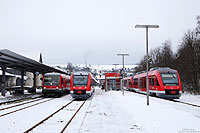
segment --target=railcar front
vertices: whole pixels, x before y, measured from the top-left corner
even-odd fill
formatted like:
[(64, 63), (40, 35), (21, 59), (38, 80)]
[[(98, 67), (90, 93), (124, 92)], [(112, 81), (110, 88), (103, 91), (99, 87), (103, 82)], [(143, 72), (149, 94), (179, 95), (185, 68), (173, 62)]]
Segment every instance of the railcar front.
[(70, 91), (71, 96), (76, 99), (87, 99), (87, 98), (91, 97), (92, 93), (93, 93), (94, 89), (92, 85), (92, 80), (91, 73), (87, 72), (75, 72), (73, 73), (72, 74), (70, 84), (71, 84)]
[(177, 70), (169, 69), (164, 69), (162, 70), (157, 70), (159, 71), (159, 75), (158, 76), (160, 79), (161, 83), (160, 92), (156, 94), (159, 97), (163, 97), (169, 99), (177, 99), (181, 96), (182, 92), (181, 82), (180, 77)]
[[(158, 68), (149, 71), (148, 79), (149, 81), (149, 91), (151, 95), (153, 95), (164, 98), (169, 99), (177, 99), (181, 96), (182, 92), (181, 83), (180, 77), (177, 70), (175, 70), (168, 68)], [(138, 74), (137, 73), (134, 77), (134, 89), (136, 92), (145, 93), (146, 95), (146, 72)]]
[(44, 96), (59, 96), (63, 95), (63, 93), (67, 91), (68, 88), (70, 88), (69, 76), (58, 73), (47, 73), (43, 75), (42, 88), (42, 92)]

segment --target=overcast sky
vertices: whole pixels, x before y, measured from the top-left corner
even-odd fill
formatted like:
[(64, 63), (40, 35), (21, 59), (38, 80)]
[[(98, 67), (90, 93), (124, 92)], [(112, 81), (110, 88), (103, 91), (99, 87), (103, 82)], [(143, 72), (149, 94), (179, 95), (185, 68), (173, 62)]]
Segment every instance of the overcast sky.
[(66, 64), (69, 62), (82, 64), (87, 61), (90, 64), (108, 64), (121, 63), (121, 57), (117, 57), (117, 53), (128, 53), (131, 55), (125, 59), (125, 64), (134, 64), (138, 63), (145, 53), (145, 29), (136, 29), (133, 27), (137, 24), (157, 24), (161, 27), (158, 29), (151, 29), (149, 32), (149, 49), (159, 46), (167, 40), (171, 40), (173, 49), (175, 52), (184, 34), (187, 30), (195, 28), (196, 24), (196, 16), (200, 14), (200, 0), (0, 0), (0, 43), (1, 49), (8, 49), (17, 52), (39, 52), (43, 53), (43, 61), (48, 64)]

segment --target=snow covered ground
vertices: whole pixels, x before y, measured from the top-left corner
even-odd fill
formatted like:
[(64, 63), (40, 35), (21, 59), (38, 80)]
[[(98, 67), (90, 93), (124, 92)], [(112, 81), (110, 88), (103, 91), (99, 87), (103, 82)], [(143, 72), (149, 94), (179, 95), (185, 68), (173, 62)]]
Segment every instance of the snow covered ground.
[[(1, 117), (0, 120), (1, 125), (0, 132), (3, 133), (21, 133), (25, 131), (43, 119), (50, 114), (58, 109), (71, 100), (71, 96), (68, 95), (60, 98), (55, 98), (55, 99), (45, 103), (20, 111), (6, 116)], [(48, 99), (47, 97), (46, 99)]]
[(181, 101), (194, 104), (199, 105), (200, 105), (200, 95), (195, 95), (189, 94), (185, 93), (187, 94), (183, 93), (181, 97), (179, 97), (181, 98), (177, 100), (180, 101)]
[[(81, 116), (76, 117), (71, 126), (71, 130), (69, 129), (66, 131), (75, 132), (107, 133), (136, 132), (159, 133), (172, 133), (176, 132), (183, 133), (188, 131), (193, 132), (200, 132), (200, 108), (190, 106), (161, 99), (153, 98), (155, 97), (150, 97), (150, 106), (146, 106), (146, 96), (144, 95), (137, 94), (130, 92), (125, 92), (124, 97), (120, 91), (115, 91), (105, 92), (99, 89), (97, 89), (95, 94), (91, 102), (85, 110), (86, 114), (78, 114)], [(76, 122), (83, 119), (81, 125)], [(77, 131), (77, 126), (80, 127)]]
[[(123, 96), (121, 91), (112, 91), (106, 92), (96, 87), (96, 91), (93, 97), (86, 101), (86, 102), (72, 122), (69, 126), (64, 132), (77, 133), (123, 133), (141, 132), (152, 133), (200, 133), (200, 108), (161, 99), (150, 97), (150, 106), (146, 106), (146, 97), (147, 96), (130, 92), (126, 92)], [(46, 103), (41, 104), (25, 110), (5, 116), (0, 118), (1, 127), (0, 132), (6, 132), (10, 133), (17, 132), (23, 132), (56, 110), (61, 107), (72, 99), (71, 95), (67, 95), (60, 98), (56, 98)], [(200, 100), (199, 96), (187, 95), (183, 95), (180, 99), (193, 103), (192, 99), (198, 105)], [(65, 117), (69, 114), (63, 114), (63, 117)], [(56, 123), (52, 123), (52, 127), (53, 125)]]

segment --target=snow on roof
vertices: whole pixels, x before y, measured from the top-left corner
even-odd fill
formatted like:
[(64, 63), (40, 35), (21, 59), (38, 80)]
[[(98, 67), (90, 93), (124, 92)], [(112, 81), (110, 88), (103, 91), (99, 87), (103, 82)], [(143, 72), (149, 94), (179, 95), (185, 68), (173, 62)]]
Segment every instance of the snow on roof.
[(21, 55), (34, 60), (39, 62), (40, 54), (40, 52), (16, 52), (19, 53)]

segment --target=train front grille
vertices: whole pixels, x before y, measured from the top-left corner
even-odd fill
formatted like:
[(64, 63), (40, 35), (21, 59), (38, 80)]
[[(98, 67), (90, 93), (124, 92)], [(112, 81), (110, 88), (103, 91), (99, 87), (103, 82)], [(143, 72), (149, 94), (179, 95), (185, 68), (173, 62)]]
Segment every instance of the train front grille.
[(177, 90), (171, 90), (165, 89), (165, 94), (168, 95), (179, 95), (179, 90), (175, 89)]
[(86, 94), (86, 90), (74, 90), (74, 94), (80, 95), (85, 94)]

